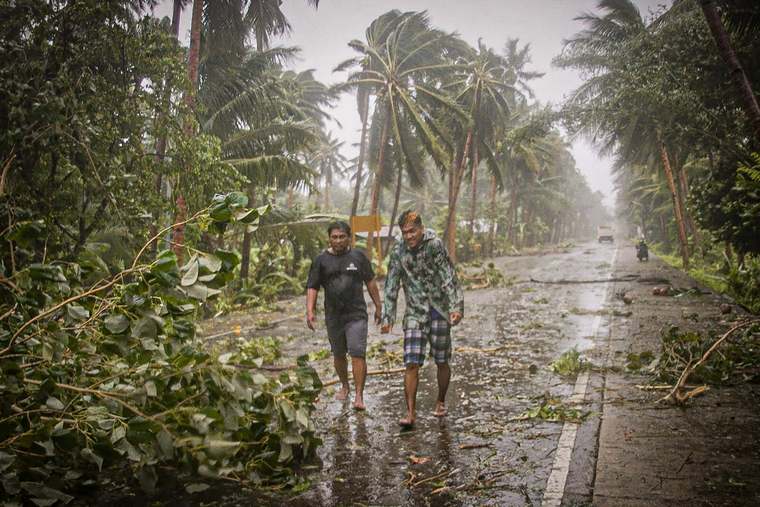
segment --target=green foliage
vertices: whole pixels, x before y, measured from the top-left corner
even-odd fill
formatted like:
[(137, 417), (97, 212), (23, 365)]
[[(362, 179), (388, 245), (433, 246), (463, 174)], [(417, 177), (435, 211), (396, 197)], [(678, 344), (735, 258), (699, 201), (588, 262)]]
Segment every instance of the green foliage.
[(276, 337), (266, 337), (238, 338), (238, 353), (240, 357), (250, 362), (256, 362), (262, 364), (271, 364), (281, 357), (281, 343)]
[(576, 375), (581, 371), (590, 369), (591, 365), (589, 362), (582, 358), (579, 352), (574, 347), (564, 353), (557, 359), (550, 364), (550, 369), (557, 374), (564, 376), (571, 376)]
[(582, 422), (590, 415), (590, 411), (582, 411), (565, 405), (561, 400), (551, 397), (547, 394), (540, 398), (535, 406), (523, 412), (512, 420), (525, 420), (538, 419), (553, 422), (573, 422), (578, 423)]
[[(192, 469), (203, 477), (228, 477), (254, 485), (292, 482), (292, 465), (319, 445), (310, 416), (322, 383), (302, 357), (297, 368), (274, 377), (257, 368), (280, 353), (274, 342), (263, 340), (221, 354), (208, 351), (196, 336), (194, 319), (202, 303), (215, 298), (232, 277), (239, 260), (238, 254), (217, 248), (213, 253), (197, 252), (182, 266), (172, 251), (162, 251), (149, 263), (139, 255), (129, 267), (111, 277), (92, 252), (77, 262), (30, 263), (20, 266), (0, 287), (0, 311), (5, 316), (0, 323), (0, 402), (4, 408), (0, 426), (0, 455), (3, 461), (3, 490), (6, 498), (19, 495), (36, 503), (55, 498), (66, 501), (68, 488), (85, 481), (96, 480), (100, 471), (108, 467), (128, 464), (145, 490), (154, 491), (163, 464)], [(248, 225), (258, 219), (259, 210), (246, 210), (247, 198), (241, 193), (217, 195), (211, 205), (191, 218), (203, 230), (222, 230), (235, 221)]]
[(738, 302), (746, 306), (749, 311), (756, 315), (760, 314), (760, 258), (755, 256), (745, 258), (745, 262), (740, 265), (732, 265), (726, 277), (727, 292)]

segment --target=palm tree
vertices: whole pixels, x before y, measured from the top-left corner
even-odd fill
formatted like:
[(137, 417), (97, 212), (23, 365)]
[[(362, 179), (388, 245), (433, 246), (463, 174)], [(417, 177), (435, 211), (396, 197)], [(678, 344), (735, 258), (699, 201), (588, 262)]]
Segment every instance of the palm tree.
[[(375, 108), (371, 124), (369, 150), (375, 175), (372, 187), (371, 214), (377, 214), (381, 188), (385, 179), (390, 175), (390, 167), (395, 163), (402, 163), (409, 172), (421, 172), (421, 159), (416, 156), (420, 148), (430, 155), (439, 167), (446, 167), (450, 160), (450, 151), (442, 138), (442, 127), (428, 109), (433, 105), (452, 111), (459, 111), (457, 105), (433, 86), (429, 86), (429, 74), (453, 68), (443, 58), (443, 48), (452, 45), (455, 40), (453, 36), (431, 28), (426, 12), (411, 12), (399, 15), (393, 29), (389, 34), (385, 43), (377, 47), (370, 42), (352, 41), (351, 45), (370, 58), (370, 65), (351, 74), (346, 83), (339, 89), (355, 89), (363, 85), (373, 87), (376, 91)], [(373, 233), (369, 233), (369, 243), (373, 242)]]
[(494, 158), (491, 146), (494, 133), (500, 125), (505, 124), (514, 104), (510, 102), (516, 90), (506, 80), (506, 61), (479, 41), (477, 49), (458, 61), (459, 65), (453, 79), (445, 85), (454, 94), (457, 102), (469, 112), (462, 133), (464, 140), (460, 139), (461, 157), (458, 150), (456, 162), (450, 166), (449, 177), (449, 204), (446, 228), (444, 236), (452, 260), (456, 259), (456, 215), (459, 193), (468, 159), (471, 169), (472, 203), (469, 226), (473, 228), (477, 190), (477, 171), (481, 156), (485, 157), (493, 177), (500, 179), (500, 173)]
[[(357, 109), (362, 125), (359, 146), (359, 154), (356, 165), (354, 192), (350, 215), (354, 216), (357, 212), (360, 194), (360, 185), (363, 180), (362, 175), (366, 154), (367, 138), (370, 110), (370, 100), (376, 87), (371, 84), (364, 83), (356, 86)], [(398, 23), (399, 19), (402, 15), (400, 11), (392, 10), (380, 16), (371, 23), (365, 32), (366, 45), (374, 48), (376, 52), (381, 52), (383, 46)], [(378, 69), (372, 66), (377, 67), (378, 62), (365, 50), (363, 44), (352, 41), (347, 45), (361, 54), (356, 57), (348, 59), (342, 62), (335, 68), (333, 72), (340, 72), (355, 67), (365, 71)]]
[(339, 152), (344, 143), (334, 139), (329, 133), (321, 135), (318, 143), (308, 156), (308, 162), (310, 166), (316, 170), (323, 183), (323, 187), (322, 194), (324, 211), (329, 211), (330, 207), (330, 190), (332, 186), (334, 176), (341, 176), (345, 174), (347, 161), (345, 157)]
[(579, 17), (589, 27), (566, 42), (563, 54), (554, 61), (560, 66), (580, 69), (593, 76), (574, 92), (565, 111), (574, 122), (575, 131), (586, 133), (606, 152), (615, 152), (623, 162), (645, 164), (655, 168), (658, 160), (665, 173), (668, 187), (672, 197), (674, 214), (678, 228), (679, 243), (684, 267), (688, 267), (689, 252), (684, 219), (684, 208), (681, 195), (676, 187), (670, 154), (673, 142), (668, 135), (673, 117), (652, 85), (659, 82), (658, 68), (642, 67), (632, 55), (652, 51), (648, 29), (637, 8), (630, 0), (603, 0), (597, 5), (606, 12), (602, 15), (586, 14)]

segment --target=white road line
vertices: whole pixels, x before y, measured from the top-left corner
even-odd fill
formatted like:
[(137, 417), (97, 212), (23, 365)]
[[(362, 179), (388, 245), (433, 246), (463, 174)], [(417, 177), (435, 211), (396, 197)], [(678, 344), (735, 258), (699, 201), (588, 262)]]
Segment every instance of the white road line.
[[(565, 421), (558, 443), (555, 457), (541, 504), (544, 507), (560, 507), (563, 497), (579, 424)], [(578, 375), (574, 388), (573, 394), (569, 400), (570, 404), (581, 404), (585, 399), (589, 378), (589, 373), (585, 371)], [(596, 337), (602, 322), (602, 315), (597, 315), (592, 325), (591, 336)], [(614, 273), (614, 267), (617, 259), (618, 249), (616, 248), (613, 255), (610, 272), (608, 278), (612, 277)], [(608, 287), (605, 293), (603, 304), (608, 301), (612, 288)]]

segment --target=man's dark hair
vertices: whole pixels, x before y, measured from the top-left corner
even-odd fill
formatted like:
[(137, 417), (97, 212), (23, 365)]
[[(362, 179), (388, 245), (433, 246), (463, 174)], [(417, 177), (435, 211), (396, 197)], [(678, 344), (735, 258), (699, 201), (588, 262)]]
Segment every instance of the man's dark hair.
[(418, 212), (412, 209), (402, 212), (397, 222), (399, 227), (404, 227), (409, 225), (413, 225), (417, 227), (422, 227), (422, 221), (421, 217)]
[(348, 223), (341, 221), (336, 221), (329, 224), (327, 228), (328, 236), (335, 229), (339, 229), (346, 233), (347, 235), (351, 236), (351, 229)]

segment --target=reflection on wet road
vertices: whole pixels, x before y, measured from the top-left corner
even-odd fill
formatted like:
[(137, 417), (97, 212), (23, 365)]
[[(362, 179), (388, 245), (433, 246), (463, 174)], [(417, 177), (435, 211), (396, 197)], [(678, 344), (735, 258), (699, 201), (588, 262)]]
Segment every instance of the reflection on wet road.
[[(403, 414), (403, 388), (401, 375), (369, 377), (366, 390), (367, 413), (357, 413), (325, 392), (317, 408), (317, 426), (324, 441), (313, 469), (306, 469), (313, 486), (301, 495), (283, 501), (292, 505), (540, 505), (554, 461), (563, 423), (515, 419), (545, 396), (567, 400), (573, 393), (576, 378), (563, 378), (549, 370), (549, 363), (573, 347), (595, 362), (604, 358), (600, 336), (604, 336), (608, 318), (599, 318), (606, 305), (608, 283), (548, 284), (528, 281), (597, 280), (608, 278), (616, 247), (588, 244), (572, 247), (568, 252), (539, 256), (499, 258), (494, 262), (507, 277), (515, 277), (519, 281), (509, 287), (466, 292), (465, 320), (454, 332), (453, 376), (448, 399), (449, 415), (441, 420), (432, 415), (436, 392), (435, 366), (428, 362), (422, 371), (418, 397), (418, 420), (414, 430), (402, 432), (395, 421)], [(389, 339), (371, 331), (369, 343)], [(399, 350), (397, 327), (394, 342), (386, 347), (390, 351)], [(595, 320), (599, 331), (593, 335)]]

